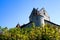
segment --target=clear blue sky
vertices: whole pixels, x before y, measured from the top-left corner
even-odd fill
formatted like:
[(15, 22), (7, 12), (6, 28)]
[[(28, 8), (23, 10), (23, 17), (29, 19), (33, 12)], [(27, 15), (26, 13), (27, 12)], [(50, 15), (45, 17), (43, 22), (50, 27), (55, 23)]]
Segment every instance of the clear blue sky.
[(0, 0), (0, 26), (5, 27), (11, 28), (16, 26), (16, 25), (19, 21), (20, 25), (21, 25), (25, 24), (29, 22), (29, 15), (30, 15), (32, 10), (34, 7), (37, 8), (42, 9), (40, 8), (44, 7), (48, 13), (50, 17), (50, 20), (53, 22), (57, 24), (60, 24), (60, 0)]

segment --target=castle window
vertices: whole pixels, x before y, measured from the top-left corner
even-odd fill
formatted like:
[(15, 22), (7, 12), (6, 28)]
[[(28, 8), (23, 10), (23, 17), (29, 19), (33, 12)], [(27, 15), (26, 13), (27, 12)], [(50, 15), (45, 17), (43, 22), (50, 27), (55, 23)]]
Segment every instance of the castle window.
[(45, 16), (45, 10), (43, 10), (44, 14)]
[(45, 16), (45, 13), (44, 14)]

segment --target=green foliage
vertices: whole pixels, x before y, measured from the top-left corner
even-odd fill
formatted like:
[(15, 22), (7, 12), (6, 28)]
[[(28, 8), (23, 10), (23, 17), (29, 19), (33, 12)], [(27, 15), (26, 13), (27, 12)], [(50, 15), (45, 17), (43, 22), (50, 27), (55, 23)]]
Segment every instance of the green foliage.
[(3, 32), (4, 33), (0, 34), (0, 40), (60, 40), (60, 27), (58, 27), (47, 24), (43, 27), (35, 27), (34, 23), (32, 23), (32, 27), (26, 28), (12, 28), (8, 30), (8, 28), (7, 27), (3, 28), (0, 27), (0, 28)]

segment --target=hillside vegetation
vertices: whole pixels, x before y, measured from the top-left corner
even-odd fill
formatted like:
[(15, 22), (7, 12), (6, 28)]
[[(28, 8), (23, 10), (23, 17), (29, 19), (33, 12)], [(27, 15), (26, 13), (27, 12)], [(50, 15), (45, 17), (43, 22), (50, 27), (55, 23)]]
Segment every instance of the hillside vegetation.
[(0, 31), (1, 29), (3, 31), (2, 35), (0, 32), (0, 40), (60, 40), (60, 30), (59, 32), (60, 28), (60, 27), (57, 27), (52, 25), (46, 24), (43, 28), (42, 26), (40, 27), (35, 27), (35, 25), (30, 26), (32, 27), (22, 28), (18, 28), (20, 27), (8, 29), (7, 27), (3, 28), (0, 27)]

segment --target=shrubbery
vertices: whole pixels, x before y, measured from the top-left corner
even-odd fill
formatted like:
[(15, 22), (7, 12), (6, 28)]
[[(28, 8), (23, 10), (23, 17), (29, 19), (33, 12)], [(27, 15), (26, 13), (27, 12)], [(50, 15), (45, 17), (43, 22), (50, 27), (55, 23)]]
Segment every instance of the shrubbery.
[(43, 27), (36, 27), (33, 25), (32, 27), (28, 28), (12, 28), (8, 30), (8, 28), (0, 28), (3, 32), (3, 34), (0, 34), (0, 40), (60, 40), (60, 34), (59, 30), (60, 28), (55, 26), (50, 25), (46, 25)]

